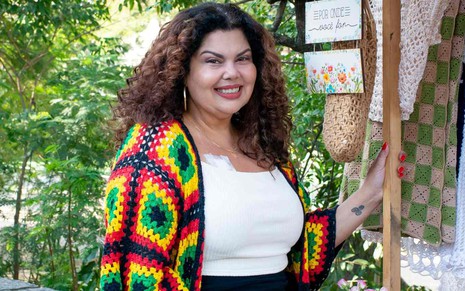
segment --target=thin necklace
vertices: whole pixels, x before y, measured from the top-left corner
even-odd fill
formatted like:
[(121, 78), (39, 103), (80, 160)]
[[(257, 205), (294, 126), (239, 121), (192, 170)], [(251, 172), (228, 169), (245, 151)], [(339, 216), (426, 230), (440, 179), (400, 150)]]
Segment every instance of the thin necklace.
[(193, 119), (189, 117), (188, 119), (192, 124), (200, 135), (210, 144), (221, 150), (229, 152), (234, 158), (237, 158), (238, 154), (239, 154), (238, 149), (237, 147), (231, 148), (233, 149), (226, 148), (222, 146), (215, 142), (216, 141), (211, 140), (203, 134), (197, 123)]

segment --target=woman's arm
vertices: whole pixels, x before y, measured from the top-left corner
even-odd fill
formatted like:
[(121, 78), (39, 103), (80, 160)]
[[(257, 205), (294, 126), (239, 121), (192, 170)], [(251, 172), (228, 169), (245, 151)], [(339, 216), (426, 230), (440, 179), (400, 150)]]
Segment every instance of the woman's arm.
[(383, 195), (383, 187), (385, 172), (386, 159), (388, 155), (389, 151), (387, 144), (385, 144), (372, 165), (361, 188), (352, 195), (339, 206), (336, 213), (336, 241), (335, 245), (337, 246), (350, 236), (355, 229), (359, 226), (382, 201)]

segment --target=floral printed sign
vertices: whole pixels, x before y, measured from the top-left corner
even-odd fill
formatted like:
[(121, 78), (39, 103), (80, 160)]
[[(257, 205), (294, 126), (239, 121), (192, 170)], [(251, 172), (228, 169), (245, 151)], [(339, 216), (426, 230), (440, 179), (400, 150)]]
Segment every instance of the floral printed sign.
[(304, 54), (306, 69), (307, 82), (308, 90), (312, 93), (362, 93), (364, 92), (363, 75), (361, 63), (361, 54), (360, 49), (349, 49), (347, 50), (340, 50), (313, 52), (308, 52)]

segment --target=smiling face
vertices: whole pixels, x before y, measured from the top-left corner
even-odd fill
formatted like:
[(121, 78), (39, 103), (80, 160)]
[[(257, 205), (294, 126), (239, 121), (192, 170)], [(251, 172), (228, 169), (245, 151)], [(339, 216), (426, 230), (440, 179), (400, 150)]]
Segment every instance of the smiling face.
[(245, 36), (242, 31), (238, 29), (228, 31), (216, 30), (206, 35), (200, 47), (191, 58), (190, 63), (190, 70), (186, 80), (186, 86), (190, 97), (188, 100), (188, 113), (194, 115), (200, 114), (200, 116), (219, 119), (224, 119), (231, 118), (232, 114), (240, 110), (250, 99), (253, 91), (257, 73), (252, 57), (252, 52), (249, 44)]

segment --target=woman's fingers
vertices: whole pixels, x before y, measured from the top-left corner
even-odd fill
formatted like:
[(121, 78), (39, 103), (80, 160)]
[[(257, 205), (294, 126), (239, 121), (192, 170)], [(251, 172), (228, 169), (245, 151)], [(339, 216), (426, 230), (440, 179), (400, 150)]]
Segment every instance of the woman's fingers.
[(405, 152), (404, 151), (400, 151), (399, 155), (398, 159), (399, 157), (399, 161), (403, 163), (406, 159), (407, 156)]
[(387, 157), (389, 152), (389, 147), (387, 142), (385, 142), (382, 147), (375, 162), (376, 163), (376, 167), (380, 167), (378, 168), (383, 169), (385, 168), (386, 160)]
[(407, 157), (405, 152), (404, 151), (400, 151), (398, 158), (401, 163), (397, 170), (398, 177), (401, 178), (404, 176), (404, 172), (405, 168), (403, 164), (404, 161), (405, 163), (406, 157)]

